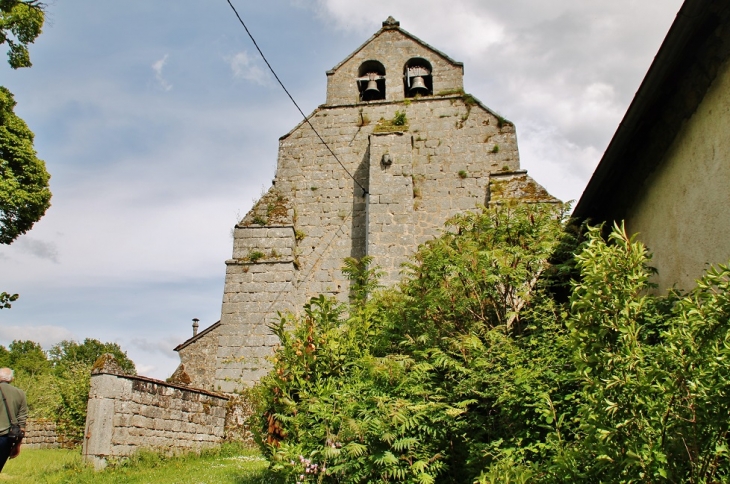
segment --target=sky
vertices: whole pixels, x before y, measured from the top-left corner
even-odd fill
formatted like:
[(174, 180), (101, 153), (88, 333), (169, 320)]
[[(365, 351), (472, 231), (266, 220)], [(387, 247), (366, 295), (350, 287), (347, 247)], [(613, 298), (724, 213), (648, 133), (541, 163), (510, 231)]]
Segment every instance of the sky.
[[(32, 230), (9, 246), (0, 246), (0, 290), (21, 294), (11, 309), (0, 310), (0, 344), (30, 338), (48, 348), (62, 340), (91, 338), (119, 343), (137, 365), (139, 373), (158, 378), (168, 377), (180, 361), (172, 348), (192, 335), (191, 318), (200, 318), (201, 329), (219, 320), (226, 262), (232, 251), (232, 228), (270, 184), (275, 170), (279, 138), (301, 121), (297, 111), (277, 85), (226, 1), (176, 0), (50, 0), (44, 31), (31, 48), (32, 68), (15, 71), (0, 64), (0, 83), (15, 93), (16, 111), (35, 133), (35, 147), (51, 174), (52, 206)], [(516, 125), (522, 166), (556, 197), (577, 201), (623, 116), (680, 7), (681, 0), (420, 0), (416, 2), (329, 0), (232, 0), (275, 70), (306, 114), (325, 101), (326, 73), (379, 29), (390, 14), (408, 31), (465, 65), (464, 89)]]

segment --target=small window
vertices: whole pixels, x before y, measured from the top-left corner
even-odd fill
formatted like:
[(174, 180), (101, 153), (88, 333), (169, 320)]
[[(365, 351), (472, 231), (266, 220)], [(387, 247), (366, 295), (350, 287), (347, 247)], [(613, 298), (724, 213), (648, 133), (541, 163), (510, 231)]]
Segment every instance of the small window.
[(404, 70), (404, 91), (405, 97), (412, 98), (411, 97), (433, 95), (432, 68), (430, 63), (424, 59), (420, 58), (412, 58), (406, 64)]
[(385, 68), (379, 61), (370, 60), (363, 63), (360, 67), (358, 72), (357, 83), (361, 101), (369, 101), (385, 99)]

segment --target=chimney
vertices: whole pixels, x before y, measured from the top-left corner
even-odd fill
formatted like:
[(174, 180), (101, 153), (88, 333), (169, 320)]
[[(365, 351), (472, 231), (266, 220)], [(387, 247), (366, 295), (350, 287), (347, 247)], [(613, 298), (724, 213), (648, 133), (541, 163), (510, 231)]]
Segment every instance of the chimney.
[(197, 335), (199, 326), (199, 320), (198, 318), (194, 318), (192, 319), (193, 323), (192, 325), (193, 329), (193, 337), (195, 337)]

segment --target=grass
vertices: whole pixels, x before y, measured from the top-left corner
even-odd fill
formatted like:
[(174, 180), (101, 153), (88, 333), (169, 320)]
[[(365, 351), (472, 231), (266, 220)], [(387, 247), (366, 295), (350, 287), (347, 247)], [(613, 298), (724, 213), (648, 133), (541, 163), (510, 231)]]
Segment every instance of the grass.
[(173, 457), (165, 457), (149, 452), (144, 452), (122, 462), (108, 466), (105, 470), (98, 472), (83, 463), (79, 450), (50, 449), (38, 450), (23, 450), (18, 458), (8, 461), (0, 477), (0, 483), (22, 483), (73, 484), (139, 483), (172, 484), (183, 483), (258, 484), (275, 483), (267, 471), (267, 463), (256, 450), (226, 443), (222, 448), (205, 452), (200, 455), (190, 454)]

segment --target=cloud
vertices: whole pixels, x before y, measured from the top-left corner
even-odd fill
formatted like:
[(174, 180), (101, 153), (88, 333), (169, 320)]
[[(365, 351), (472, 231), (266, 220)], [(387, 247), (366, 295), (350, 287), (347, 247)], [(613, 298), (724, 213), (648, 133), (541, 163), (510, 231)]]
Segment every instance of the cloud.
[(402, 27), (465, 65), (465, 89), (516, 124), (523, 166), (554, 194), (578, 198), (593, 169), (598, 162), (681, 4), (681, 0), (621, 0), (577, 3), (572, 0), (491, 2), (480, 0), (420, 0), (416, 10), (411, 3), (385, 0), (370, 0), (365, 10), (359, 4), (343, 0), (299, 0), (298, 5), (310, 8), (327, 24), (345, 32), (366, 35), (376, 30), (388, 15), (394, 16)]
[(57, 264), (59, 263), (58, 256), (58, 248), (54, 242), (47, 242), (26, 236), (22, 236), (14, 244), (20, 251), (41, 259), (45, 259)]
[(162, 338), (157, 338), (153, 341), (142, 338), (135, 338), (131, 340), (131, 344), (140, 349), (148, 353), (160, 353), (168, 357), (177, 358), (177, 353), (172, 349), (182, 342), (179, 337), (170, 335)]
[(36, 326), (6, 326), (0, 326), (0, 341), (10, 342), (14, 340), (30, 340), (38, 343), (45, 348), (49, 348), (63, 340), (71, 340), (75, 339), (73, 333), (64, 327), (48, 325)]
[(152, 373), (157, 369), (155, 365), (151, 365), (139, 364), (136, 367), (137, 373), (140, 375), (148, 375)]
[(153, 63), (151, 67), (155, 73), (155, 77), (160, 86), (163, 90), (167, 91), (171, 90), (173, 86), (163, 77), (163, 69), (166, 63), (168, 58), (168, 54), (165, 54), (162, 58)]
[(245, 50), (225, 58), (229, 65), (233, 73), (234, 78), (246, 80), (262, 86), (268, 86), (271, 82), (271, 78), (268, 72), (257, 64), (257, 59), (253, 58)]

